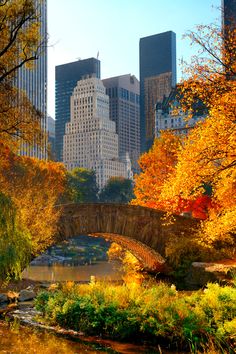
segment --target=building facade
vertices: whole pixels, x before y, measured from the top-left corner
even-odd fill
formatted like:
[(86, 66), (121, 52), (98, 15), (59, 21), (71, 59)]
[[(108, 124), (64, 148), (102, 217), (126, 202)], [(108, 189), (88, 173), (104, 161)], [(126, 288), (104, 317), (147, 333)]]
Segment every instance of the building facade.
[(130, 157), (133, 172), (136, 173), (139, 171), (138, 162), (140, 151), (140, 98), (139, 91), (140, 93), (139, 82), (136, 77), (129, 74), (105, 79), (104, 78), (103, 83), (106, 89), (106, 93), (109, 97), (110, 107), (110, 119), (116, 123), (116, 131), (118, 135), (119, 154), (120, 158), (124, 158), (128, 153)]
[(169, 96), (164, 98), (161, 102), (157, 102), (155, 110), (155, 137), (159, 137), (162, 130), (163, 131), (172, 131), (175, 135), (184, 136), (188, 134), (189, 130), (195, 126), (197, 122), (204, 120), (207, 114), (206, 107), (199, 103), (196, 105), (196, 109), (191, 118), (192, 119), (188, 119), (188, 115), (182, 111), (180, 103), (178, 97), (178, 93), (177, 88), (173, 88)]
[(173, 31), (166, 32), (146, 37), (140, 39), (139, 48), (140, 74), (140, 128), (141, 152), (147, 151), (152, 145), (155, 134), (155, 112), (156, 102), (162, 100), (163, 97), (169, 95), (172, 89), (176, 84), (176, 36)]
[(96, 173), (96, 178), (99, 189), (103, 188), (107, 182), (109, 178), (117, 176), (128, 178), (132, 177), (130, 166), (126, 160), (121, 161), (119, 158), (118, 147), (118, 136), (116, 133), (116, 126), (115, 122), (109, 119), (109, 97), (105, 92), (105, 88), (101, 80), (95, 77), (92, 77), (78, 81), (71, 98), (71, 121), (66, 123), (66, 127), (63, 146), (63, 161), (68, 170), (78, 167), (82, 167), (94, 170)]
[[(232, 68), (235, 64), (236, 60), (236, 55), (235, 51), (230, 44), (231, 43), (232, 45), (232, 40), (235, 40), (236, 22), (236, 0), (222, 0), (222, 28), (224, 36), (224, 45), (227, 52), (228, 50), (228, 55), (230, 55), (230, 64)], [(231, 70), (227, 70), (226, 68), (226, 73), (227, 79), (232, 80), (236, 80), (236, 75), (233, 74)]]
[(55, 71), (55, 86), (55, 106), (56, 104), (55, 110), (56, 120), (55, 127), (56, 149), (56, 157), (58, 161), (62, 161), (63, 157), (63, 137), (65, 133), (65, 127), (66, 123), (70, 121), (70, 98), (77, 83), (80, 80), (85, 76), (95, 75), (98, 78), (100, 78), (100, 60), (93, 58), (82, 60), (78, 60), (78, 61), (56, 66)]
[(222, 10), (223, 12), (222, 17), (223, 27), (227, 26), (232, 30), (236, 28), (236, 0), (222, 0)]
[[(40, 112), (42, 116), (41, 121), (41, 126), (42, 130), (46, 133), (47, 116), (47, 0), (34, 0), (36, 12), (40, 17), (40, 37), (43, 44), (39, 57), (34, 63), (34, 67), (31, 69), (26, 69), (24, 66), (19, 69), (18, 74), (16, 80), (16, 85), (19, 89), (24, 91), (35, 108)], [(47, 139), (42, 143), (42, 147), (34, 146), (34, 147), (22, 144), (20, 152), (21, 155), (25, 155), (42, 159), (43, 158), (47, 158)]]

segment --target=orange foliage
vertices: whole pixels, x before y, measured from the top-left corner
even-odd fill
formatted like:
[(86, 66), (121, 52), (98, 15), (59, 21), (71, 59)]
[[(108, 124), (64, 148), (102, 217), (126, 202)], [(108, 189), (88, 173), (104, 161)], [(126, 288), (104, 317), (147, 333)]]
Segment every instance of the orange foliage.
[(35, 8), (35, 0), (7, 0), (1, 1), (0, 10), (0, 192), (10, 197), (17, 209), (17, 222), (26, 233), (31, 235), (33, 253), (37, 254), (46, 248), (52, 241), (52, 237), (55, 231), (57, 219), (59, 214), (54, 210), (54, 206), (64, 188), (65, 171), (62, 165), (30, 158), (15, 155), (19, 149), (19, 143), (40, 147), (45, 142), (46, 136), (41, 127), (42, 114), (34, 108), (24, 92), (15, 87), (17, 74), (20, 68), (31, 69), (34, 62), (45, 48), (46, 38), (40, 38), (40, 10)]
[(32, 237), (33, 246), (33, 250), (36, 255), (50, 245), (52, 241), (52, 237), (56, 227), (56, 222), (59, 215), (54, 209), (55, 204), (64, 190), (65, 170), (62, 164), (25, 157), (18, 156), (11, 151), (6, 145), (0, 142), (0, 190), (5, 194), (11, 197), (18, 209), (21, 221), (28, 229)]
[(198, 53), (192, 57), (191, 63), (185, 63), (184, 67), (185, 79), (182, 83), (181, 95), (182, 97), (181, 101), (182, 107), (185, 111), (190, 112), (196, 107), (196, 103), (199, 99), (209, 110), (216, 106), (216, 102), (220, 99), (227, 93), (231, 93), (232, 87), (232, 79), (236, 77), (236, 29), (226, 28), (222, 32), (222, 28), (215, 25), (200, 25), (195, 32), (190, 31), (184, 36), (191, 41), (191, 45), (198, 45)]
[(41, 130), (41, 115), (32, 105), (26, 96), (26, 94), (15, 87), (17, 74), (20, 67), (28, 68), (32, 68), (35, 60), (37, 60), (40, 54), (45, 48), (46, 38), (40, 38), (40, 14), (36, 14), (35, 1), (31, 0), (8, 0), (1, 2), (0, 10), (0, 108), (0, 137), (6, 144), (12, 144), (16, 149), (16, 144), (20, 138), (28, 144), (41, 145), (45, 138), (45, 134)]
[(186, 212), (190, 212), (192, 216), (192, 217), (200, 219), (207, 219), (209, 209), (212, 208), (212, 202), (211, 197), (210, 197), (207, 195), (203, 195), (198, 197), (193, 201), (189, 201), (189, 206), (183, 211)]
[(162, 201), (159, 200), (159, 196), (161, 192), (163, 184), (168, 176), (172, 174), (177, 160), (177, 154), (181, 144), (180, 138), (168, 132), (163, 132), (160, 138), (155, 139), (153, 147), (148, 152), (143, 154), (139, 160), (139, 164), (142, 170), (141, 174), (135, 176), (135, 183), (134, 192), (136, 199), (131, 200), (131, 204), (146, 206), (151, 208), (169, 210), (170, 200)]
[[(192, 110), (200, 103), (200, 110), (204, 104), (208, 114), (204, 121), (198, 122), (195, 128), (190, 131), (188, 135), (173, 154), (173, 146), (170, 144), (170, 153), (172, 160), (166, 161), (169, 145), (168, 140), (156, 142), (151, 150), (140, 159), (143, 172), (136, 179), (135, 195), (136, 199), (133, 203), (162, 209), (173, 213), (190, 211), (193, 217), (204, 219), (199, 230), (199, 237), (200, 243), (210, 247), (214, 246), (221, 250), (225, 247), (232, 250), (232, 256), (235, 248), (236, 223), (236, 131), (235, 127), (236, 113), (236, 29), (231, 32), (227, 31), (227, 36), (223, 37), (225, 32), (213, 26), (199, 26), (197, 33), (190, 32), (189, 37), (193, 43), (200, 45), (200, 53), (194, 57), (191, 65), (186, 68), (187, 78), (183, 83), (181, 90), (181, 98), (182, 108), (191, 115)], [(211, 186), (211, 198), (205, 195), (205, 185)], [(166, 164), (167, 168), (163, 169)]]
[(182, 147), (181, 139), (169, 132), (162, 132), (161, 137), (156, 139), (153, 146), (150, 151), (142, 155), (139, 161), (140, 166), (143, 171), (141, 174), (135, 177), (135, 184), (134, 193), (137, 198), (132, 200), (131, 204), (136, 205), (140, 205), (155, 209), (159, 209), (177, 214), (180, 214), (184, 212), (190, 213), (194, 218), (206, 219), (208, 214), (208, 210), (211, 205), (211, 198), (206, 195), (199, 195), (193, 198), (187, 195), (183, 197), (179, 194), (169, 195), (165, 196), (163, 193), (163, 188), (170, 177), (173, 184), (172, 177), (176, 170), (176, 166), (178, 155)]

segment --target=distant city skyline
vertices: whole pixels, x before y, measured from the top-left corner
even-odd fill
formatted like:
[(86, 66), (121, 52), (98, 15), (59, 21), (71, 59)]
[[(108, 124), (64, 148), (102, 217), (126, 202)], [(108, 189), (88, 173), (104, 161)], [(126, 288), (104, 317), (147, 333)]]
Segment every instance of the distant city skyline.
[(101, 75), (102, 79), (131, 73), (139, 79), (139, 38), (171, 30), (175, 32), (177, 37), (177, 80), (179, 81), (181, 74), (179, 67), (179, 61), (183, 58), (188, 60), (195, 49), (191, 48), (186, 40), (181, 40), (182, 35), (189, 30), (193, 30), (197, 24), (206, 24), (221, 20), (219, 9), (222, 0), (178, 0), (174, 1), (170, 0), (163, 1), (159, 0), (118, 0), (109, 1), (105, 0), (89, 0), (85, 2), (81, 0), (48, 0), (48, 30), (49, 34), (48, 67), (48, 114), (55, 118), (55, 66), (74, 61), (80, 58), (84, 59), (98, 56), (101, 63)]

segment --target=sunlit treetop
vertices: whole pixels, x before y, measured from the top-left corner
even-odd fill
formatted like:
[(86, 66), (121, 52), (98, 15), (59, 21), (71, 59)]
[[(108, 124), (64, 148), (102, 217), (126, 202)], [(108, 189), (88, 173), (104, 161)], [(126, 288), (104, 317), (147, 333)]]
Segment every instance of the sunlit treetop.
[(224, 31), (215, 25), (202, 25), (197, 27), (196, 32), (190, 31), (184, 36), (191, 40), (190, 41), (191, 45), (198, 46), (198, 50), (197, 54), (193, 56), (190, 63), (184, 63), (184, 78), (181, 86), (182, 100), (182, 108), (191, 112), (192, 105), (198, 98), (210, 109), (218, 99), (226, 92), (231, 92), (232, 88), (236, 83), (236, 29), (228, 29)]
[(19, 68), (25, 65), (30, 66), (38, 57), (41, 51), (45, 49), (46, 38), (40, 38), (40, 10), (35, 8), (35, 2), (32, 0), (2, 0), (0, 3), (0, 77), (0, 83), (7, 79), (11, 78), (16, 75)]
[(41, 114), (30, 103), (24, 92), (20, 92), (18, 88), (14, 87), (18, 72), (21, 67), (32, 69), (35, 61), (46, 47), (46, 38), (40, 38), (40, 9), (35, 7), (35, 2), (32, 0), (1, 0), (0, 3), (0, 140), (16, 148), (17, 137), (19, 137), (29, 144), (40, 144), (44, 141), (43, 134), (41, 130)]

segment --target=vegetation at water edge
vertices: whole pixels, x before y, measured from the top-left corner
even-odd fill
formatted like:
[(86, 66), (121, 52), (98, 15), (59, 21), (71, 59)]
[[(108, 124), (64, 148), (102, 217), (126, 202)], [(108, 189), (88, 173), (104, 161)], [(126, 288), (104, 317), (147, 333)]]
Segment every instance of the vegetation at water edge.
[(208, 284), (207, 288), (191, 294), (180, 293), (174, 288), (161, 283), (157, 285), (142, 285), (134, 284), (114, 286), (102, 283), (96, 283), (76, 285), (71, 281), (52, 291), (42, 291), (35, 300), (36, 309), (41, 311), (44, 321), (52, 325), (59, 325), (63, 327), (83, 332), (88, 335), (98, 335), (118, 340), (133, 340), (148, 341), (152, 343), (164, 343), (174, 349), (186, 349), (191, 351), (200, 350), (210, 343), (214, 343), (215, 348), (221, 349), (232, 354), (236, 348), (236, 288), (227, 286), (222, 287), (217, 284)]

